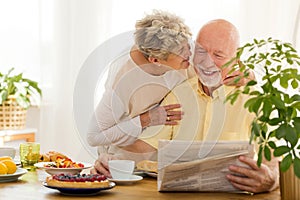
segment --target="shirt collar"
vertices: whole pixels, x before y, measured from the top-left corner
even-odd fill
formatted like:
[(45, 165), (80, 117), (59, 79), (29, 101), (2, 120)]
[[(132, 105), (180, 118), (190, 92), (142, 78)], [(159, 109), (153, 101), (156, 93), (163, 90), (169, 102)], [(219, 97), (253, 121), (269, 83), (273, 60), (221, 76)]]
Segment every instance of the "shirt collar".
[(199, 81), (197, 77), (196, 79), (198, 83), (197, 86), (198, 86), (197, 90), (199, 94), (213, 99), (220, 98), (220, 99), (225, 101), (227, 95), (231, 92), (237, 87), (234, 86), (229, 86), (223, 85), (218, 88), (217, 89), (213, 91), (212, 96), (213, 97), (208, 96), (204, 91), (202, 84)]

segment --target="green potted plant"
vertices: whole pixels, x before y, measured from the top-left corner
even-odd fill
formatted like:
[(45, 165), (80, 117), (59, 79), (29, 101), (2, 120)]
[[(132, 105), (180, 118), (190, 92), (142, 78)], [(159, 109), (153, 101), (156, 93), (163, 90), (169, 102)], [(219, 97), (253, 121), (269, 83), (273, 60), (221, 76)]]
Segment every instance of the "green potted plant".
[[(249, 99), (244, 106), (250, 112), (255, 114), (255, 118), (252, 123), (251, 135), (250, 142), (254, 141), (258, 143), (259, 147), (257, 163), (260, 167), (263, 157), (270, 161), (273, 156), (282, 158), (280, 165), (281, 176), (288, 170), (294, 173), (293, 177), (298, 181), (297, 189), (299, 192), (300, 182), (300, 157), (299, 153), (300, 149), (300, 94), (299, 96), (300, 80), (299, 68), (300, 66), (300, 57), (297, 52), (290, 43), (286, 43), (270, 38), (266, 40), (258, 40), (254, 39), (253, 43), (248, 43), (238, 49), (236, 56), (228, 65), (235, 60), (240, 60), (234, 67), (239, 67), (246, 78), (248, 75), (248, 70), (258, 71), (259, 73), (255, 80), (250, 81), (245, 87), (238, 88), (226, 98), (233, 104), (240, 94), (249, 95)], [(300, 199), (299, 195), (298, 197), (283, 197), (283, 199)], [(281, 186), (281, 190), (285, 186)], [(300, 193), (296, 192), (298, 196)]]
[(14, 68), (11, 68), (8, 72), (4, 74), (0, 72), (0, 129), (19, 129), (25, 126), (26, 111), (30, 106), (35, 105), (39, 105), (42, 92), (38, 85), (38, 83), (29, 79), (23, 77), (23, 72), (16, 75), (12, 75)]

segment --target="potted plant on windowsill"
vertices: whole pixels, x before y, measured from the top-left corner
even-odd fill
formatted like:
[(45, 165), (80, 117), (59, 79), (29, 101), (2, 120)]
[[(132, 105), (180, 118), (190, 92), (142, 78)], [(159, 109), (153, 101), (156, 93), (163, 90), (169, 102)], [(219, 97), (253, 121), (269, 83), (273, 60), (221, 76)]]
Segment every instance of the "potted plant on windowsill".
[[(270, 161), (272, 157), (272, 151), (274, 157), (281, 157), (280, 167), (281, 175), (280, 180), (284, 174), (295, 172), (292, 176), (297, 183), (293, 183), (297, 188), (293, 189), (289, 186), (286, 186), (287, 182), (281, 182), (281, 193), (283, 199), (300, 199), (300, 196), (283, 196), (292, 194), (292, 190), (298, 195), (300, 195), (299, 191), (300, 183), (300, 157), (299, 153), (300, 149), (300, 97), (299, 93), (300, 83), (300, 76), (299, 72), (300, 62), (300, 57), (291, 44), (269, 38), (266, 40), (254, 40), (254, 42), (247, 44), (238, 49), (236, 56), (228, 65), (234, 61), (239, 60), (235, 67), (239, 67), (246, 78), (250, 69), (259, 72), (255, 80), (250, 81), (245, 87), (238, 88), (226, 98), (233, 104), (240, 94), (244, 94), (249, 95), (249, 99), (244, 106), (250, 112), (255, 114), (255, 118), (252, 123), (251, 135), (250, 142), (255, 141), (258, 143), (259, 147), (257, 163), (260, 167), (263, 157)], [(289, 192), (282, 191), (287, 187)], [(292, 183), (292, 180), (287, 181)]]
[(40, 100), (42, 93), (41, 89), (39, 88), (38, 83), (29, 79), (23, 77), (23, 73), (18, 74), (16, 75), (12, 75), (14, 68), (12, 68), (5, 74), (0, 73), (0, 130), (7, 129), (21, 129), (25, 127), (26, 117), (26, 113), (28, 108), (33, 105), (40, 105)]

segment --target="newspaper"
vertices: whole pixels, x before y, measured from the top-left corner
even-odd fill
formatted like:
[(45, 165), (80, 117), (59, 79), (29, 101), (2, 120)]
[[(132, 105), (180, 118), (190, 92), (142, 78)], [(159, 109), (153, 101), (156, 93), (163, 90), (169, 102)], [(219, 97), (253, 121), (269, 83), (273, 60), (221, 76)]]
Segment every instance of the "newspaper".
[[(228, 170), (228, 166), (233, 164), (241, 166), (248, 167), (237, 159), (239, 155), (243, 155), (253, 157), (254, 153), (253, 145), (251, 145), (246, 141), (226, 141), (198, 142), (171, 140), (173, 141), (165, 140), (160, 140), (158, 150), (158, 191), (194, 191), (217, 192), (243, 192), (232, 186), (232, 185), (226, 178), (227, 174), (232, 173)], [(207, 152), (205, 155), (202, 153), (203, 158), (199, 158), (202, 152)]]

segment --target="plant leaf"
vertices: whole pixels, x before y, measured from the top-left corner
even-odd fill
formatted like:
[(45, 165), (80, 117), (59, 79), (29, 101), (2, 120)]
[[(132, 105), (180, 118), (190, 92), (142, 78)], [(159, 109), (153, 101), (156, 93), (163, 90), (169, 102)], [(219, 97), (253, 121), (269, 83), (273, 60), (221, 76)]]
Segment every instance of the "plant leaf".
[(272, 96), (270, 98), (272, 103), (274, 104), (276, 108), (280, 109), (284, 109), (285, 108), (285, 104), (284, 103), (281, 99), (280, 97)]
[(236, 90), (232, 93), (231, 93), (227, 96), (225, 101), (228, 101), (232, 104), (236, 101), (238, 97), (241, 92), (240, 90)]
[(253, 91), (248, 94), (250, 95), (254, 95), (257, 96), (262, 94), (258, 91)]
[(297, 79), (293, 79), (291, 83), (293, 89), (299, 88), (298, 87), (298, 81), (295, 80)]
[(17, 95), (16, 98), (17, 103), (22, 107), (25, 109), (28, 109), (30, 106), (30, 100), (26, 97), (21, 95)]
[(281, 76), (283, 77), (280, 77), (280, 84), (283, 88), (287, 89), (288, 87), (288, 83), (289, 77), (285, 76)]
[(297, 157), (295, 157), (294, 162), (294, 172), (297, 177), (300, 178), (300, 159)]
[(296, 130), (300, 131), (300, 117), (295, 117), (297, 118), (294, 118), (293, 124)]
[(257, 166), (260, 167), (262, 162), (262, 148), (263, 150), (262, 146), (259, 146), (259, 149), (257, 162)]
[(292, 103), (294, 104), (290, 105), (298, 110), (300, 110), (300, 102), (295, 102), (297, 103)]
[(19, 91), (17, 92), (25, 96), (27, 95), (27, 91), (23, 84), (22, 84), (19, 82), (15, 82), (13, 83), (17, 90)]
[[(11, 95), (15, 96), (17, 103), (22, 107), (26, 109), (30, 106), (32, 101), (30, 100), (36, 99), (37, 105), (40, 103), (40, 99), (42, 92), (40, 88), (38, 86), (37, 82), (33, 81), (29, 79), (24, 79), (23, 77), (23, 73), (22, 73), (15, 75), (11, 75), (11, 74), (14, 69), (15, 68), (12, 68), (4, 75), (1, 74), (0, 79), (0, 102), (2, 103), (3, 100), (7, 98), (7, 96)], [(28, 97), (32, 95), (31, 99)], [(37, 95), (33, 96), (33, 94), (34, 93)]]
[(293, 101), (300, 101), (300, 95), (296, 94), (292, 96), (291, 99)]
[(257, 122), (253, 121), (252, 124), (251, 129), (251, 133), (256, 136), (259, 136), (260, 134), (260, 130), (261, 130), (260, 126)]
[(285, 132), (286, 130), (286, 137), (285, 135), (286, 140), (288, 140), (291, 144), (293, 148), (296, 144), (297, 144), (298, 140), (297, 134), (295, 129), (289, 125), (287, 126)]
[(268, 146), (264, 146), (264, 156), (269, 162), (271, 159), (271, 152)]
[(275, 157), (278, 157), (284, 154), (289, 152), (291, 149), (289, 147), (285, 146), (281, 146), (277, 147), (274, 151), (274, 153), (273, 153)]
[(252, 86), (257, 84), (258, 83), (254, 80), (252, 80), (248, 82), (247, 85), (248, 86)]
[(279, 124), (282, 120), (281, 118), (273, 118), (269, 120), (268, 123), (269, 125), (274, 126)]
[(276, 133), (275, 134), (277, 139), (281, 139), (281, 138), (285, 137), (286, 133), (286, 129), (287, 125), (285, 124), (281, 124), (275, 131)]
[(262, 98), (256, 98), (256, 101), (253, 103), (252, 108), (253, 112), (254, 112), (258, 115), (259, 108), (261, 107), (262, 102)]
[(6, 90), (2, 90), (0, 93), (0, 106), (6, 99), (7, 101), (8, 94)]
[(293, 161), (292, 156), (293, 155), (290, 154), (286, 155), (280, 163), (280, 170), (283, 172), (287, 171), (289, 168)]
[(255, 102), (256, 102), (257, 98), (255, 97), (249, 99), (245, 102), (244, 106), (245, 108), (252, 107)]
[(31, 104), (36, 105), (40, 105), (41, 101), (41, 97), (39, 93), (38, 94), (37, 90), (33, 89), (30, 85), (27, 89), (29, 96)]
[(30, 86), (39, 93), (40, 96), (42, 96), (42, 92), (38, 85), (38, 83), (34, 81), (27, 79), (24, 78), (23, 81), (28, 83), (29, 85)]
[(263, 107), (262, 111), (263, 109), (263, 116), (265, 117), (269, 117), (272, 111), (272, 104), (271, 103), (268, 99), (264, 101)]
[(268, 144), (273, 150), (274, 148), (275, 150), (276, 146), (275, 142), (271, 141), (269, 141)]
[(292, 107), (288, 106), (290, 107), (287, 107), (286, 112), (286, 116), (289, 118), (287, 118), (289, 122), (291, 118), (296, 116), (296, 109), (291, 106)]

